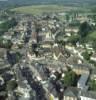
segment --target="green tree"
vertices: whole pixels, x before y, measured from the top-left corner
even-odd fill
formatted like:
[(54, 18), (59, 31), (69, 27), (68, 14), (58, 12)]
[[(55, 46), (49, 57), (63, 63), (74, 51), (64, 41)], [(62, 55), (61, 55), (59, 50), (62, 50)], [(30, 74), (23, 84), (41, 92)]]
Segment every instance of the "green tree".
[(69, 21), (70, 19), (70, 17), (68, 13), (66, 16), (66, 20)]
[(67, 73), (66, 74), (64, 78), (63, 82), (65, 86), (75, 86), (77, 82), (77, 75), (72, 71), (71, 71)]
[(96, 91), (96, 80), (91, 80), (89, 86), (90, 90)]
[(15, 19), (15, 18), (10, 19), (12, 20), (8, 20), (1, 24), (0, 25), (0, 31), (2, 32), (9, 31), (7, 30), (17, 25), (17, 23)]
[(19, 62), (20, 58), (21, 60), (22, 55), (18, 52), (15, 53), (15, 58), (16, 62)]
[(90, 60), (90, 56), (93, 54), (89, 53), (87, 52), (89, 51), (86, 51), (82, 53), (82, 57), (83, 56), (85, 60)]
[(79, 41), (80, 37), (79, 35), (71, 35), (73, 36), (69, 37), (68, 41), (72, 43), (74, 45)]
[(79, 33), (81, 37), (86, 37), (88, 34), (92, 29), (90, 25), (86, 22), (84, 22), (80, 25), (79, 29)]

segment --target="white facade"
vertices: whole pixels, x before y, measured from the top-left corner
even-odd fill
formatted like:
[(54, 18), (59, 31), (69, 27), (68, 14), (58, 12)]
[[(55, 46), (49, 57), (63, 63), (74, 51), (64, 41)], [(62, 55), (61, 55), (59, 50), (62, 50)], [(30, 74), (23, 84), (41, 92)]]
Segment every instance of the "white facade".
[(81, 100), (96, 100), (96, 99), (91, 98), (82, 96), (80, 96)]
[(94, 57), (92, 57), (89, 59), (96, 62), (96, 58)]

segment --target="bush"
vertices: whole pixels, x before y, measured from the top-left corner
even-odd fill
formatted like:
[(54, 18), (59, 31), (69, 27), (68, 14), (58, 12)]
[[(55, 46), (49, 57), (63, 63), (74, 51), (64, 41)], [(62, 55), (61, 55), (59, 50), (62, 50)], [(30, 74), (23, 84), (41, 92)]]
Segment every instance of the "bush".
[(83, 38), (87, 36), (92, 29), (90, 25), (86, 22), (85, 22), (81, 24), (79, 30), (79, 35)]
[(86, 51), (82, 53), (82, 57), (83, 56), (85, 60), (90, 60), (90, 58), (91, 54), (90, 54)]
[(77, 78), (78, 78), (76, 74), (72, 71), (71, 71), (67, 73), (66, 72), (65, 78), (64, 76), (63, 82), (65, 86), (75, 86), (77, 83)]
[(72, 43), (73, 45), (77, 45), (75, 44), (79, 41), (80, 37), (79, 35), (72, 35), (71, 38), (70, 36), (68, 41)]
[(91, 90), (96, 91), (96, 80), (91, 80), (89, 84), (90, 91)]

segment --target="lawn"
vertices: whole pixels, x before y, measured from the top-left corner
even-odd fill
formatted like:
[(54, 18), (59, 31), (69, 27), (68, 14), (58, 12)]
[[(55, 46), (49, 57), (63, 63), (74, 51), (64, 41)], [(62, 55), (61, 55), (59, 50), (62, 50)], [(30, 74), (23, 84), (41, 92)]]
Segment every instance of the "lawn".
[(93, 40), (91, 41), (96, 40), (96, 31), (95, 31), (91, 33), (87, 36), (88, 41), (89, 40)]
[(40, 14), (45, 13), (48, 12), (46, 13), (58, 12), (62, 12), (67, 11), (74, 10), (77, 8), (75, 7), (68, 7), (60, 5), (36, 5), (34, 6), (30, 6), (20, 7), (12, 9), (12, 11), (14, 11), (26, 14)]

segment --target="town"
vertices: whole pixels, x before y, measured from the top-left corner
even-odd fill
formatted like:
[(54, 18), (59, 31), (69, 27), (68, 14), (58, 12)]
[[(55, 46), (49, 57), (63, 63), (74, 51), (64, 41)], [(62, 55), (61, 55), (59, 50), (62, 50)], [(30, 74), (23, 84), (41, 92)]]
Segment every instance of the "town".
[(76, 11), (60, 12), (44, 13), (40, 15), (36, 15), (26, 14), (9, 11), (1, 11), (0, 14), (0, 100), (96, 100), (96, 14), (88, 13), (84, 13)]

